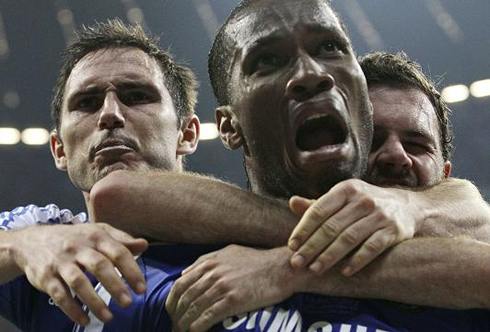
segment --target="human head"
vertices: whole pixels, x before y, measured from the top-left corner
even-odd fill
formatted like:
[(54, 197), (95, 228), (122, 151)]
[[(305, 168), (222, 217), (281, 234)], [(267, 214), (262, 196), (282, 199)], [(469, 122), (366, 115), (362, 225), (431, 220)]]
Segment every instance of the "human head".
[(187, 67), (175, 62), (170, 53), (158, 47), (158, 39), (147, 34), (140, 25), (126, 25), (117, 19), (104, 22), (96, 22), (92, 26), (84, 27), (78, 31), (76, 40), (62, 53), (63, 63), (53, 90), (54, 95), (51, 106), (51, 112), (55, 127), (58, 131), (61, 121), (61, 111), (63, 104), (66, 83), (75, 65), (88, 54), (102, 49), (132, 47), (141, 49), (157, 62), (163, 74), (165, 85), (172, 97), (179, 121), (184, 117), (194, 113), (195, 106), (197, 102), (197, 81), (193, 72)]
[(368, 180), (378, 185), (403, 185), (411, 187), (433, 185), (449, 175), (451, 170), (450, 159), (452, 147), (452, 135), (449, 118), (450, 110), (442, 99), (434, 84), (422, 71), (418, 63), (409, 59), (405, 53), (392, 54), (383, 52), (375, 52), (361, 58), (360, 63), (367, 79), (371, 101), (374, 109), (374, 133), (372, 151), (369, 160)]
[(93, 184), (112, 171), (119, 169), (143, 171), (150, 170), (181, 170), (183, 156), (193, 152), (197, 146), (200, 123), (194, 113), (197, 83), (191, 70), (175, 62), (169, 54), (158, 47), (155, 40), (149, 39), (140, 26), (126, 26), (118, 20), (114, 20), (84, 28), (78, 33), (75, 41), (64, 53), (64, 62), (55, 87), (52, 111), (55, 127), (51, 136), (51, 148), (57, 168), (67, 171), (73, 183), (84, 192), (89, 192)]
[(277, 197), (288, 197), (294, 194), (317, 198), (340, 180), (363, 175), (372, 133), (372, 120), (365, 79), (357, 62), (344, 26), (326, 0), (295, 1), (291, 0), (245, 0), (235, 8), (218, 33), (209, 56), (208, 68), (212, 86), (219, 103), (216, 115), (223, 143), (232, 150), (243, 146), (244, 159), (252, 190)]

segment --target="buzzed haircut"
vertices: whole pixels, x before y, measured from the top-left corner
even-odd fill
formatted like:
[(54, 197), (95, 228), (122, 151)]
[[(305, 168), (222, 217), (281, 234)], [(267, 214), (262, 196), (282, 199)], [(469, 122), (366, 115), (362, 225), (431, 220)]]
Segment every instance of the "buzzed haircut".
[[(230, 91), (231, 72), (227, 69), (230, 67), (232, 59), (232, 55), (228, 46), (231, 41), (229, 36), (226, 32), (228, 26), (243, 12), (249, 10), (252, 6), (260, 1), (265, 2), (268, 0), (243, 0), (235, 7), (219, 30), (216, 36), (208, 57), (208, 73), (215, 97), (220, 105), (227, 105), (231, 104)], [(335, 10), (330, 5), (330, 0), (317, 0), (317, 1), (326, 3), (338, 20), (341, 26), (342, 31), (346, 34), (347, 38), (350, 40), (347, 28), (343, 21)]]
[(63, 64), (58, 76), (53, 92), (53, 98), (51, 106), (51, 112), (55, 127), (59, 132), (61, 121), (61, 113), (66, 83), (75, 65), (89, 53), (105, 49), (131, 47), (135, 47), (143, 51), (156, 61), (162, 72), (165, 86), (169, 92), (176, 110), (179, 126), (182, 118), (193, 113), (197, 102), (197, 91), (198, 83), (192, 70), (185, 66), (176, 62), (168, 51), (165, 51), (158, 46), (158, 38), (149, 36), (139, 24), (133, 25), (126, 25), (118, 19), (105, 22), (96, 22), (92, 25), (82, 27), (76, 34), (76, 39), (62, 54)]
[(427, 76), (423, 72), (419, 63), (409, 59), (407, 55), (403, 52), (395, 54), (384, 52), (373, 52), (362, 57), (358, 60), (365, 75), (369, 88), (377, 86), (392, 86), (402, 88), (415, 88), (423, 92), (429, 99), (435, 110), (439, 125), (440, 138), (441, 138), (440, 144), (444, 161), (449, 161), (451, 157), (453, 147), (452, 144), (453, 137), (451, 125), (449, 118), (451, 111), (442, 98), (436, 87), (435, 83)]

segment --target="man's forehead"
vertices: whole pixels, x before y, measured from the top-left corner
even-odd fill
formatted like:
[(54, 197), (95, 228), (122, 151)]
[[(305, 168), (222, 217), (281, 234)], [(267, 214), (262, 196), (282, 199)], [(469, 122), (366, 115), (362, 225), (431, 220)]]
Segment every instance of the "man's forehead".
[(302, 1), (274, 1), (258, 1), (245, 10), (233, 20), (228, 27), (227, 31), (234, 43), (233, 47), (239, 49), (263, 39), (271, 36), (282, 37), (286, 37), (294, 31), (300, 29), (306, 32), (310, 32), (331, 31), (346, 37), (337, 18), (327, 4), (323, 1), (312, 0)]
[[(370, 89), (370, 97), (374, 107), (374, 114), (375, 128), (386, 127), (386, 129), (397, 129), (401, 132), (409, 133), (410, 132), (423, 134), (425, 136), (438, 139), (439, 133), (439, 125), (435, 109), (426, 94), (416, 88), (379, 86)], [(377, 123), (380, 118), (395, 119), (400, 121), (385, 123)]]
[(113, 81), (129, 83), (135, 83), (139, 82), (159, 84), (163, 81), (163, 75), (155, 60), (143, 51), (137, 48), (128, 48), (112, 48), (99, 50), (89, 53), (78, 62), (73, 69), (67, 82), (66, 90), (85, 88), (109, 81)]

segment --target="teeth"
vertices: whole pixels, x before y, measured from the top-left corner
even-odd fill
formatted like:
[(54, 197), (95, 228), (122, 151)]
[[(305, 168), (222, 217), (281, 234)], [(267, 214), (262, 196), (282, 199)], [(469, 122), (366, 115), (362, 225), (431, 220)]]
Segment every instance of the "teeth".
[(325, 117), (327, 117), (327, 115), (321, 114), (317, 114), (310, 116), (305, 119), (301, 124), (302, 125), (309, 121)]

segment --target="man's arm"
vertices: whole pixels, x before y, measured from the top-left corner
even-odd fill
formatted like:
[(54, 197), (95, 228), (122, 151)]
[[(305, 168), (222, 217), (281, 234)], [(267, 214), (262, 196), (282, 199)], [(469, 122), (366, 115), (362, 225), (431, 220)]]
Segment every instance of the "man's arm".
[(164, 172), (144, 173), (136, 173), (117, 170), (95, 184), (90, 194), (89, 213), (91, 221), (108, 223), (135, 236), (142, 236), (155, 240), (172, 243), (213, 244), (222, 244), (233, 243), (267, 247), (272, 247), (284, 245), (299, 218), (290, 211), (285, 202), (256, 195), (232, 185), (216, 179), (189, 173)]
[(147, 248), (147, 242), (142, 239), (135, 239), (123, 232), (103, 223), (96, 224), (29, 226), (18, 230), (0, 231), (0, 283), (5, 283), (20, 275), (25, 274), (30, 284), (37, 289), (48, 294), (66, 315), (79, 324), (84, 325), (88, 324), (88, 316), (72, 296), (72, 291), (83, 302), (96, 317), (105, 322), (111, 319), (112, 315), (104, 301), (96, 294), (92, 285), (84, 272), (87, 271), (97, 278), (120, 306), (127, 307), (132, 303), (131, 296), (124, 282), (115, 270), (116, 267), (133, 290), (138, 293), (143, 293), (146, 289), (144, 278), (132, 255), (139, 254)]
[(474, 184), (466, 180), (454, 178), (449, 178), (444, 180), (439, 184), (429, 188), (416, 192), (413, 208), (419, 208), (428, 211), (432, 211), (432, 213), (427, 213), (423, 221), (417, 228), (415, 236), (422, 237), (430, 236), (435, 237), (467, 236), (490, 244), (490, 205), (483, 198)]
[(412, 237), (441, 237), (466, 236), (490, 243), (490, 207), (483, 199), (475, 186), (468, 181), (457, 179), (448, 179), (437, 185), (421, 190), (414, 190), (395, 188), (381, 188), (359, 180), (348, 180), (338, 184), (316, 201), (295, 197), (290, 202), (291, 208), (299, 215), (304, 214), (291, 236), (288, 243), (290, 248), (297, 251), (292, 260), (293, 266), (300, 267), (310, 264), (310, 268), (320, 274), (333, 266), (351, 252), (355, 251), (354, 255), (348, 260), (344, 271), (345, 275), (352, 275), (365, 266), (386, 249), (402, 241)]
[(300, 270), (292, 268), (288, 262), (292, 253), (286, 247), (267, 250), (260, 250), (232, 245), (221, 250), (204, 256), (183, 272), (183, 276), (177, 280), (167, 300), (167, 309), (172, 318), (175, 331), (206, 331), (219, 321), (231, 316), (278, 303), (298, 292), (308, 292), (332, 296), (379, 299), (455, 309), (490, 308), (490, 265), (482, 263), (490, 259), (490, 245), (470, 239), (428, 238), (415, 238), (401, 243), (389, 250), (353, 277), (343, 277), (336, 266), (320, 276), (306, 269)]
[[(166, 242), (205, 244), (233, 243), (256, 246), (273, 247), (284, 245), (299, 220), (282, 201), (257, 195), (216, 179), (189, 173), (161, 172), (137, 173), (125, 171), (118, 171), (110, 174), (95, 185), (90, 194), (89, 210), (92, 221), (108, 223), (131, 234)], [(414, 192), (413, 204), (407, 207), (404, 200), (397, 205), (395, 196), (390, 198), (391, 203), (383, 213), (390, 223), (402, 223), (395, 218), (402, 215), (408, 207), (418, 213), (407, 213), (403, 220), (408, 220), (413, 223), (419, 221), (424, 224), (417, 230), (417, 234), (427, 236), (468, 235), (484, 241), (490, 241), (490, 210), (474, 186), (467, 181), (455, 179), (425, 191)], [(365, 191), (363, 196), (374, 202), (376, 199), (390, 197), (389, 189), (379, 188), (378, 192)], [(351, 180), (347, 180), (340, 185), (351, 186)], [(399, 228), (391, 227), (394, 232), (399, 232)], [(331, 200), (339, 200), (337, 193)], [(453, 194), (440, 194), (448, 191)], [(395, 189), (403, 193), (405, 190)], [(384, 208), (378, 204), (378, 209)]]

